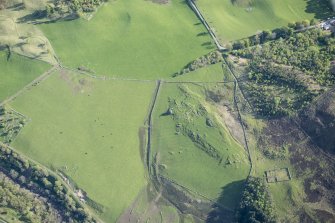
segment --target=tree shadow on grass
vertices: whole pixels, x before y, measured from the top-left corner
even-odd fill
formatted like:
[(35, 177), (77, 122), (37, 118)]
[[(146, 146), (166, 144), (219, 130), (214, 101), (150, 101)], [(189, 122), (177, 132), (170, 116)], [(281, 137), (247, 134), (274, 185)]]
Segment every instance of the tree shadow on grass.
[(18, 23), (29, 23), (37, 25), (38, 24), (47, 24), (54, 23), (60, 21), (71, 21), (79, 18), (79, 16), (75, 13), (70, 14), (65, 16), (50, 20), (46, 19), (47, 18), (46, 11), (44, 10), (37, 10), (32, 13), (19, 18), (17, 19)]
[(15, 4), (11, 6), (7, 7), (7, 9), (15, 11), (19, 11), (25, 9), (25, 7), (23, 3), (17, 3), (19, 4)]
[(335, 12), (333, 11), (331, 6), (329, 0), (307, 0), (307, 6), (305, 10), (306, 13), (313, 13), (315, 14), (315, 18), (320, 19), (326, 19), (335, 16)]
[(242, 181), (236, 181), (228, 184), (222, 188), (222, 191), (219, 197), (216, 202), (212, 207), (211, 211), (208, 215), (206, 221), (206, 223), (226, 223), (234, 222), (235, 214), (235, 209), (239, 202), (241, 198), (245, 180), (240, 180)]

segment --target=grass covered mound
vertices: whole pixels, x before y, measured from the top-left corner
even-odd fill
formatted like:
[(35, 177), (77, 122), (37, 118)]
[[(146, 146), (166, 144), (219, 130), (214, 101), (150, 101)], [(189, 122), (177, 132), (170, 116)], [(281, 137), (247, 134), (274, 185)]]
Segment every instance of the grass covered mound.
[(234, 209), (236, 199), (239, 195), (240, 183), (247, 177), (249, 169), (249, 165), (246, 153), (243, 148), (231, 135), (224, 123), (219, 117), (218, 112), (215, 107), (206, 100), (206, 95), (203, 87), (191, 84), (189, 85), (184, 85), (164, 84), (159, 96), (159, 102), (155, 111), (153, 134), (153, 145), (154, 151), (152, 152), (159, 174), (169, 178), (189, 189), (212, 199), (216, 199), (223, 188), (225, 194), (224, 205)]
[(32, 119), (25, 126), (12, 144), (13, 147), (37, 161), (51, 168), (61, 171), (68, 176), (85, 192), (90, 199), (103, 206), (103, 211), (101, 218), (107, 222), (114, 222), (125, 208), (129, 206), (146, 183), (144, 167), (140, 155), (140, 128), (143, 124), (146, 117), (149, 104), (154, 88), (154, 82), (147, 82), (111, 81), (98, 80), (81, 75), (77, 75), (63, 71), (62, 74), (56, 73), (28, 92), (21, 95), (12, 103), (13, 108)]
[(165, 5), (157, 4), (150, 1), (136, 0), (125, 0), (121, 1), (112, 1), (103, 5), (93, 19), (89, 21), (82, 19), (71, 21), (40, 25), (41, 28), (52, 44), (62, 63), (67, 66), (75, 68), (80, 67), (85, 67), (101, 75), (143, 79), (169, 78), (191, 61), (209, 52), (215, 47), (212, 43), (208, 44), (211, 40), (206, 31), (197, 18), (184, 2), (174, 0)]
[(283, 0), (279, 1), (275, 0), (255, 0), (251, 1), (243, 0), (236, 0), (232, 1), (228, 0), (198, 0), (197, 4), (204, 16), (215, 31), (222, 43), (243, 38), (253, 35), (262, 30), (271, 30), (282, 26), (286, 26), (289, 22), (301, 21), (305, 19), (310, 19), (314, 18), (321, 19), (331, 17), (332, 11), (326, 0), (319, 1), (314, 4), (313, 1), (297, 0)]
[(51, 65), (38, 61), (34, 61), (30, 59), (14, 54), (9, 55), (7, 51), (0, 51), (0, 65), (1, 69), (0, 76), (1, 81), (0, 82), (0, 102), (12, 95), (43, 73)]

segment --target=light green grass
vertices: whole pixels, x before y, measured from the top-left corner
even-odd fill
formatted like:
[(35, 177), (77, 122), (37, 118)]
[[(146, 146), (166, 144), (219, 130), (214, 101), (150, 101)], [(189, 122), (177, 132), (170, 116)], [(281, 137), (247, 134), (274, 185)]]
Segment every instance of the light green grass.
[(100, 8), (95, 17), (89, 21), (82, 19), (65, 22), (60, 22), (40, 26), (51, 42), (59, 58), (66, 66), (75, 67), (84, 66), (93, 70), (99, 75), (137, 78), (142, 79), (149, 79), (168, 78), (187, 64), (197, 58), (211, 51), (206, 43), (211, 41), (208, 35), (198, 35), (206, 31), (197, 18), (184, 1), (178, 0), (171, 0), (169, 4), (164, 5), (142, 0), (123, 0), (121, 1), (111, 1)]
[(199, 81), (208, 82), (223, 81), (224, 75), (222, 68), (222, 64), (221, 63), (217, 63), (217, 64), (207, 66), (203, 68), (181, 75), (177, 76), (174, 80), (179, 81)]
[(7, 53), (4, 51), (0, 51), (0, 102), (10, 96), (14, 94), (26, 85), (32, 81), (40, 75), (51, 66), (47, 64), (36, 60), (32, 60), (15, 54), (12, 54), (9, 60), (7, 62)]
[[(163, 175), (176, 181), (180, 184), (211, 199), (216, 199), (223, 191), (224, 197), (222, 200), (224, 204), (229, 207), (234, 208), (239, 200), (240, 189), (239, 184), (248, 176), (249, 166), (247, 155), (242, 146), (235, 141), (230, 134), (224, 124), (216, 122), (216, 127), (207, 127), (205, 117), (196, 115), (188, 115), (194, 112), (193, 108), (197, 108), (201, 104), (206, 107), (208, 113), (207, 116), (215, 120), (215, 110), (212, 106), (205, 102), (203, 88), (195, 85), (184, 85), (164, 84), (159, 96), (159, 101), (155, 110), (153, 135), (154, 134), (153, 142), (154, 153), (158, 153), (158, 162), (160, 165), (160, 173)], [(223, 159), (222, 163), (218, 160), (212, 157), (195, 145), (190, 138), (183, 134), (176, 134), (176, 126), (178, 123), (187, 126), (196, 132), (202, 135), (206, 134), (206, 141), (212, 144), (221, 154)], [(193, 107), (182, 112), (191, 117), (189, 122), (184, 117), (177, 121), (170, 116), (161, 116), (169, 107), (169, 98), (171, 102), (175, 100), (178, 104), (184, 107), (185, 103)], [(226, 161), (227, 157), (238, 162), (230, 165), (223, 165)], [(179, 90), (178, 86), (184, 86), (191, 94), (187, 95)]]
[(103, 81), (70, 74), (61, 74), (56, 73), (40, 85), (16, 99), (11, 106), (32, 119), (23, 129), (14, 142), (12, 146), (33, 159), (47, 166), (62, 170), (68, 175), (86, 192), (90, 198), (106, 207), (106, 211), (101, 217), (107, 222), (114, 222), (123, 210), (130, 205), (146, 182), (144, 167), (140, 156), (139, 139), (139, 129), (143, 124), (146, 117), (149, 105), (154, 88), (154, 82), (144, 83), (121, 81)]
[(301, 21), (305, 19), (311, 19), (315, 17), (315, 13), (308, 13), (305, 11), (308, 3), (304, 0), (252, 0), (252, 10), (247, 12), (246, 7), (240, 7), (232, 4), (230, 0), (198, 0), (197, 4), (204, 16), (212, 27), (214, 28), (216, 33), (222, 42), (225, 42), (239, 39), (253, 35), (262, 30), (272, 30), (286, 25), (291, 22)]

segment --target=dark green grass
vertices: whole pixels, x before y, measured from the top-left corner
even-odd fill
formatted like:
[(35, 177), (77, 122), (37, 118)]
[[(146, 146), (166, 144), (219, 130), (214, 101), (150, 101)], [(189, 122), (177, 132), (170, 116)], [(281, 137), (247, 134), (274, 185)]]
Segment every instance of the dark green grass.
[(15, 54), (11, 54), (9, 58), (6, 51), (0, 51), (0, 102), (10, 96), (14, 94), (26, 85), (32, 81), (40, 75), (51, 66), (45, 63), (35, 60), (29, 59)]

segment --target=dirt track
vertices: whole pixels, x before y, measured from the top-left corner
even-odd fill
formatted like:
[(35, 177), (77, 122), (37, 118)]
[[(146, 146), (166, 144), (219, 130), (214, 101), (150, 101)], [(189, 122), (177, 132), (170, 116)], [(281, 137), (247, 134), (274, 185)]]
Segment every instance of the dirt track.
[(23, 88), (17, 92), (13, 95), (6, 99), (2, 102), (1, 101), (0, 106), (2, 106), (7, 103), (11, 102), (13, 100), (17, 97), (24, 92), (28, 90), (32, 87), (38, 84), (42, 81), (46, 79), (48, 77), (57, 69), (58, 69), (58, 66), (54, 66), (48, 70), (27, 85)]

